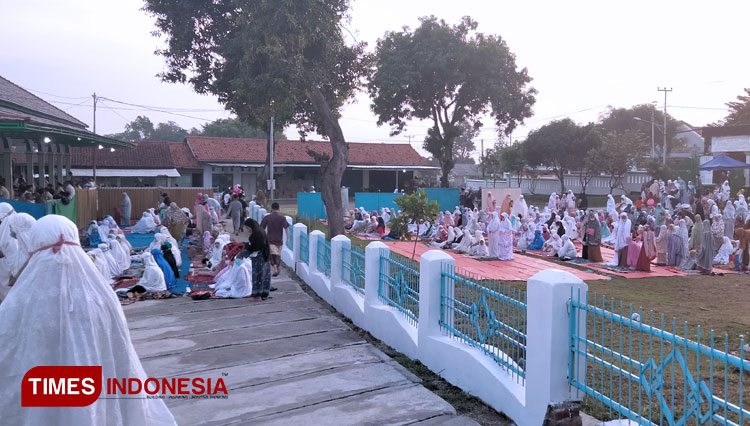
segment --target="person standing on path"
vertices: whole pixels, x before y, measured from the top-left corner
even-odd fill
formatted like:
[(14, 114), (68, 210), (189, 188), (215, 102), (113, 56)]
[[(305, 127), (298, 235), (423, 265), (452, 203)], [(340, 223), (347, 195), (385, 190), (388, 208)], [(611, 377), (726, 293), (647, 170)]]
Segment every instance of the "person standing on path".
[[(279, 214), (279, 204), (275, 201), (271, 206), (271, 214), (267, 215), (262, 221), (260, 225), (261, 229), (265, 229), (267, 234), (267, 238), (270, 249), (270, 260), (273, 276), (278, 276), (280, 272), (281, 256), (281, 252), (284, 244), (288, 244), (289, 238), (289, 233), (288, 231), (289, 225), (285, 217)], [(286, 240), (284, 240), (284, 230), (287, 230), (286, 235)]]
[(246, 219), (245, 224), (249, 229), (250, 235), (245, 247), (248, 252), (252, 262), (252, 297), (260, 297), (263, 301), (270, 297), (268, 292), (272, 291), (271, 285), (271, 277), (269, 260), (270, 256), (270, 250), (266, 234), (257, 221), (253, 219)]
[(239, 230), (242, 213), (242, 205), (239, 200), (237, 195), (233, 195), (227, 211), (227, 216), (232, 219), (233, 228), (235, 235), (239, 235)]

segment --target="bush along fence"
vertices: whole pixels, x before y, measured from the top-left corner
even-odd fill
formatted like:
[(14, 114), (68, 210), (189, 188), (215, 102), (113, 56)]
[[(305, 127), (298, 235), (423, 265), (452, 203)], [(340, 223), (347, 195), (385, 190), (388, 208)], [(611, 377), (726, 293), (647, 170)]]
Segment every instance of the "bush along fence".
[(306, 225), (297, 223), (291, 228), (293, 242), (283, 248), (282, 260), (323, 299), (358, 326), (400, 352), (419, 361), (451, 383), (505, 414), (521, 426), (577, 424), (581, 404), (603, 420), (623, 418), (640, 425), (745, 424), (750, 420), (749, 406), (743, 404), (743, 377), (750, 368), (740, 343), (739, 354), (731, 352), (728, 337), (718, 338), (712, 333), (701, 335), (700, 327), (689, 333), (687, 326), (607, 301), (587, 294), (587, 284), (569, 273), (553, 269), (542, 271), (528, 280), (526, 292), (493, 280), (486, 280), (457, 271), (452, 257), (441, 251), (429, 250), (416, 262), (392, 253), (383, 242), (371, 242), (364, 251), (352, 246), (348, 237), (338, 236), (328, 242), (321, 231), (308, 232)]

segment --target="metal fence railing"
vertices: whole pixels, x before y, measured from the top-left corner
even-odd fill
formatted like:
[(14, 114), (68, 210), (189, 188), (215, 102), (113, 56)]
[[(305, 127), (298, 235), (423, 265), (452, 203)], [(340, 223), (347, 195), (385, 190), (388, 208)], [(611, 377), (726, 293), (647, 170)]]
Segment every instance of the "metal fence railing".
[(299, 245), (300, 243), (299, 252), (301, 261), (309, 265), (309, 237), (307, 233), (300, 233), (300, 238)]
[(526, 376), (526, 351), (527, 315), (526, 292), (503, 284), (496, 280), (483, 279), (466, 274), (457, 273), (454, 266), (446, 263), (441, 268), (441, 311), (440, 322), (441, 328), (465, 343), (479, 349), (523, 382)]
[(344, 246), (342, 253), (342, 281), (351, 286), (360, 293), (364, 293), (365, 287), (365, 254), (363, 250), (354, 246), (348, 247)]
[(416, 327), (418, 323), (419, 307), (419, 263), (386, 250), (381, 251), (379, 266), (379, 283), (378, 294), (381, 300), (389, 305), (394, 307), (404, 314)]
[(331, 272), (331, 247), (330, 243), (323, 238), (317, 238), (317, 267), (318, 271), (323, 273), (326, 277), (330, 278)]
[[(687, 322), (678, 325), (676, 318), (666, 322), (663, 315), (655, 316), (653, 311), (646, 312), (594, 295), (590, 300), (586, 292), (571, 294), (570, 311), (571, 349), (569, 360), (569, 380), (571, 385), (585, 395), (584, 408), (589, 412), (597, 410), (597, 418), (626, 419), (642, 425), (662, 424), (669, 425), (701, 424), (742, 425), (750, 421), (750, 412), (743, 400), (744, 377), (750, 369), (750, 362), (746, 358), (744, 337), (731, 343), (728, 335), (718, 336), (712, 331), (703, 334), (700, 326), (689, 327)], [(586, 335), (579, 335), (581, 327), (580, 321), (586, 321)]]

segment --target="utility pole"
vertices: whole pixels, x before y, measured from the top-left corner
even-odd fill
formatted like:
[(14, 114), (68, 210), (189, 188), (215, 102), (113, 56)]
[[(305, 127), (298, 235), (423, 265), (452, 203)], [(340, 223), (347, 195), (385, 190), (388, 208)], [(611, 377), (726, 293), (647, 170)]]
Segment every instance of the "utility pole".
[(480, 158), (482, 171), (482, 175), (483, 181), (485, 178), (485, 160), (484, 155), (485, 157), (484, 148), (484, 140), (482, 139), (480, 140), (481, 146), (481, 154)]
[(655, 158), (655, 108), (651, 108), (651, 141), (652, 143), (651, 158)]
[(663, 128), (663, 164), (666, 164), (667, 148), (667, 93), (672, 91), (672, 88), (668, 88), (664, 87), (665, 88), (657, 88), (658, 91), (664, 91), (664, 110), (663, 115), (664, 113)]
[(270, 150), (269, 148), (270, 172), (269, 186), (270, 194), (270, 200), (274, 202), (274, 191), (275, 187), (274, 174), (274, 117), (271, 117), (270, 128)]
[[(93, 151), (93, 167), (92, 171), (93, 175), (93, 182), (95, 188), (96, 186), (96, 163), (98, 147), (98, 143), (94, 142)], [(96, 114), (97, 96), (94, 91), (93, 98), (93, 133), (96, 134)]]

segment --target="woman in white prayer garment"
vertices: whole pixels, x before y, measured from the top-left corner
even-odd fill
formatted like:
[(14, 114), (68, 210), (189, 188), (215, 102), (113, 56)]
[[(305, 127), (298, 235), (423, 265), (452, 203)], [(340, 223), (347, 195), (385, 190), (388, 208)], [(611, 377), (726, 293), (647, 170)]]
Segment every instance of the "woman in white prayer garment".
[(96, 270), (99, 272), (107, 284), (112, 284), (113, 281), (110, 275), (109, 267), (107, 262), (102, 252), (98, 248), (90, 251), (86, 253), (90, 258), (95, 266)]
[(616, 204), (612, 195), (608, 193), (607, 198), (606, 210), (612, 218), (619, 217), (615, 208)]
[(454, 249), (461, 253), (467, 253), (470, 251), (470, 247), (473, 245), (474, 241), (470, 231), (468, 228), (465, 228), (463, 232), (463, 237), (459, 243), (454, 245), (453, 249)]
[(617, 223), (617, 227), (613, 234), (615, 237), (613, 242), (614, 242), (615, 255), (610, 265), (616, 266), (619, 265), (626, 265), (627, 251), (629, 241), (628, 239), (631, 235), (632, 222), (627, 217), (627, 213), (621, 213), (620, 219)]
[(119, 268), (117, 261), (115, 260), (107, 243), (102, 243), (97, 247), (101, 252), (103, 257), (107, 263), (108, 268), (110, 273), (109, 278), (115, 279), (122, 271)]
[(119, 268), (121, 272), (129, 268), (131, 263), (130, 259), (130, 255), (124, 251), (122, 246), (117, 239), (114, 239), (109, 242), (110, 251), (113, 257), (117, 263)]
[(576, 249), (569, 236), (565, 234), (562, 238), (563, 243), (561, 248), (558, 250), (557, 255), (561, 260), (568, 260), (573, 259), (577, 257)]
[(20, 384), (28, 371), (35, 366), (101, 366), (103, 382), (111, 378), (135, 378), (144, 382), (147, 377), (132, 344), (127, 324), (117, 297), (79, 245), (78, 228), (68, 219), (59, 215), (47, 215), (37, 221), (32, 229), (29, 261), (16, 282), (14, 288), (0, 307), (0, 357), (3, 361), (3, 371), (0, 375), (0, 409), (3, 424), (18, 426), (47, 425), (144, 425), (159, 426), (176, 425), (175, 421), (162, 399), (149, 399), (144, 391), (119, 399), (97, 399), (93, 404), (83, 407), (22, 407)]
[(143, 286), (147, 292), (162, 292), (167, 290), (163, 271), (157, 263), (150, 251), (144, 251), (142, 255), (140, 256), (144, 265), (144, 272), (137, 284)]
[(230, 271), (223, 275), (214, 286), (216, 296), (224, 298), (242, 298), (252, 295), (252, 263), (250, 258), (243, 258), (238, 255)]
[(713, 260), (713, 264), (728, 265), (730, 256), (735, 250), (732, 244), (732, 242), (728, 237), (724, 236), (722, 245), (721, 245), (717, 254)]
[(513, 232), (507, 213), (503, 213), (500, 218), (498, 247), (497, 248), (499, 260), (513, 260)]
[(157, 225), (154, 220), (150, 213), (148, 212), (143, 212), (141, 219), (137, 223), (131, 227), (131, 233), (139, 234), (150, 233), (155, 229)]
[(568, 214), (568, 212), (566, 211), (562, 220), (562, 223), (565, 230), (565, 235), (569, 237), (571, 241), (572, 240), (576, 239), (578, 235), (577, 230), (576, 223), (576, 219)]

